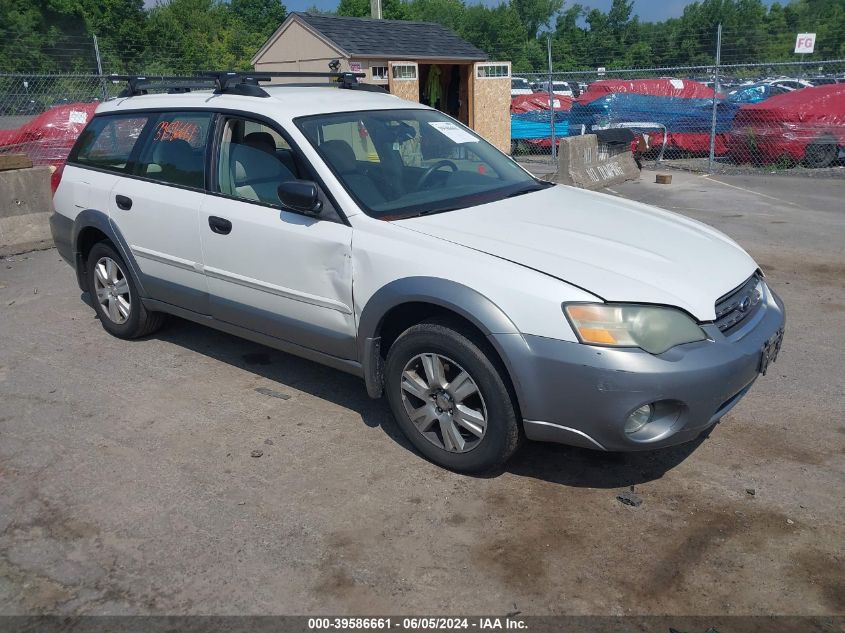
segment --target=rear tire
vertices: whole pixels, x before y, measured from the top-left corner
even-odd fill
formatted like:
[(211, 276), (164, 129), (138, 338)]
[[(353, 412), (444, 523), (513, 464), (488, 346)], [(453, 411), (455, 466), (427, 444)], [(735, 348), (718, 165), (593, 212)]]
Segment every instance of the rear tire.
[(836, 161), (839, 153), (839, 148), (834, 138), (826, 138), (817, 140), (817, 141), (807, 146), (802, 163), (809, 168), (823, 168), (828, 167)]
[(98, 317), (104, 329), (114, 336), (124, 339), (133, 339), (148, 335), (160, 328), (164, 320), (164, 314), (149, 311), (144, 307), (136, 285), (123, 259), (110, 242), (99, 242), (92, 247), (86, 263), (86, 276), (89, 294)]
[(479, 472), (501, 467), (519, 447), (521, 437), (520, 428), (513, 400), (504, 378), (485, 352), (483, 342), (474, 342), (471, 334), (465, 334), (446, 324), (427, 322), (408, 328), (390, 347), (385, 364), (387, 396), (394, 416), (405, 437), (427, 458), (438, 465), (459, 472)]

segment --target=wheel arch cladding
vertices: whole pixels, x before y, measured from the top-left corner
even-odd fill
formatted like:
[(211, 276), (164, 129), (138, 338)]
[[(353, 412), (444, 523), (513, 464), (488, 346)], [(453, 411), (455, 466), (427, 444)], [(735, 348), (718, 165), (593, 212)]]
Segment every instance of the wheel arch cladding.
[[(383, 363), (388, 347), (382, 348), (381, 338), (390, 319), (401, 315), (402, 322), (409, 327), (436, 315), (453, 314), (476, 329), (496, 354), (509, 381), (519, 404), (520, 386), (507, 353), (500, 343), (500, 335), (517, 338), (525, 344), (520, 331), (507, 315), (491, 300), (472, 288), (450, 280), (428, 277), (412, 277), (395, 280), (384, 286), (371, 296), (361, 312), (358, 329), (359, 357), (362, 363), (368, 392), (371, 397), (379, 398), (383, 389)], [(420, 307), (418, 318), (408, 318), (406, 311), (412, 306)]]
[(87, 256), (91, 248), (104, 237), (112, 243), (125, 262), (142, 297), (147, 296), (142, 285), (138, 266), (125, 239), (106, 214), (100, 211), (87, 209), (79, 213), (74, 221), (72, 240), (75, 256), (77, 275), (80, 288), (84, 291), (88, 289), (85, 280), (85, 269)]

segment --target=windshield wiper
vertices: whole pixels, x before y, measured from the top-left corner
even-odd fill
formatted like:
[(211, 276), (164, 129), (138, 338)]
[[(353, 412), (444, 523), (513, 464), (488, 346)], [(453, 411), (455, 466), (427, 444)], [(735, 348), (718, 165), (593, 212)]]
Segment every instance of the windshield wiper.
[(546, 188), (546, 186), (538, 185), (533, 185), (533, 186), (518, 190), (509, 194), (504, 197), (507, 198), (511, 198), (526, 194), (531, 193), (542, 190)]
[(553, 183), (538, 183), (516, 191), (502, 197), (496, 197), (481, 201), (478, 200), (450, 206), (436, 207), (412, 213), (399, 215), (400, 214), (383, 216), (382, 219), (393, 220), (401, 220), (431, 215), (464, 209), (469, 207), (496, 201), (501, 199), (510, 198), (525, 194), (531, 193), (545, 189), (553, 185)]
[(454, 205), (456, 206), (443, 207), (439, 207), (422, 211), (414, 215), (413, 217), (418, 217), (436, 214), (462, 209), (467, 207), (467, 205)]
[(394, 221), (414, 218), (456, 210), (466, 208), (465, 205), (457, 205), (459, 206), (445, 207), (440, 207), (421, 211), (402, 214), (388, 214), (380, 217), (380, 219), (387, 221)]

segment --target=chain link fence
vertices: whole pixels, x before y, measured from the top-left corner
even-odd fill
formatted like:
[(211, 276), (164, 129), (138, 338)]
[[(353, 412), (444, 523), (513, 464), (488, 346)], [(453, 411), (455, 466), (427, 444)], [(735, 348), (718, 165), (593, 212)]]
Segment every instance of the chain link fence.
[(98, 39), (95, 35), (55, 35), (46, 39), (22, 32), (9, 31), (0, 27), (2, 42), (0, 61), (0, 154), (26, 154), (35, 165), (60, 165), (66, 158), (75, 140), (100, 102), (116, 97), (126, 86), (125, 82), (114, 83), (110, 75), (189, 75), (205, 70), (223, 69), (244, 70), (251, 68), (244, 65), (264, 41), (243, 33), (243, 41), (226, 41), (225, 45), (211, 37), (205, 40), (178, 40), (167, 37), (164, 31), (151, 43), (128, 37), (119, 41)]
[[(684, 57), (702, 61), (698, 65), (642, 67), (601, 66), (601, 57), (596, 58), (597, 67), (561, 70), (565, 62), (554, 62), (541, 72), (514, 72), (511, 114), (513, 155), (521, 161), (555, 162), (555, 145), (561, 138), (615, 128), (629, 128), (638, 136), (631, 149), (644, 164), (672, 166), (703, 172), (738, 172), (760, 171), (808, 175), (845, 176), (845, 58), (822, 59), (815, 55), (780, 54), (788, 59), (757, 61), (768, 42), (753, 30), (723, 33), (720, 28), (689, 34), (674, 42), (645, 39), (627, 44), (627, 50), (662, 51), (684, 48)], [(561, 47), (561, 40), (550, 40), (549, 60), (560, 57), (554, 47)]]
[[(788, 55), (789, 60), (748, 61), (763, 53), (762, 39), (746, 32), (707, 31), (687, 35), (673, 43), (655, 38), (623, 44), (625, 62), (634, 60), (636, 51), (668, 51), (685, 47), (684, 57), (702, 62), (685, 66), (621, 67), (567, 68), (566, 46), (576, 44), (558, 39), (551, 42), (552, 70), (514, 73), (514, 94), (511, 107), (512, 153), (519, 160), (553, 163), (556, 144), (564, 137), (615, 128), (629, 128), (642, 137), (632, 148), (644, 165), (664, 165), (704, 172), (739, 172), (760, 171), (809, 175), (845, 176), (845, 58), (814, 59), (812, 55)], [(189, 51), (165, 44), (153, 48), (127, 43), (98, 42), (94, 36), (65, 36), (35, 47), (20, 33), (15, 40), (9, 33), (5, 48), (24, 60), (18, 67), (54, 68), (55, 73), (0, 73), (0, 153), (27, 153), (35, 164), (60, 164), (98, 102), (115, 97), (126, 85), (110, 82), (109, 74), (185, 74), (205, 69), (211, 54), (201, 42)], [(236, 67), (253, 49), (246, 43), (232, 53), (231, 67)], [(596, 64), (603, 63), (597, 51)]]
[[(754, 170), (812, 175), (845, 175), (845, 60), (824, 60), (800, 63), (792, 62), (735, 65), (704, 66), (532, 73), (522, 73), (515, 77), (517, 85), (531, 85), (534, 94), (513, 96), (511, 153), (519, 159), (553, 161), (552, 124), (556, 139), (614, 128), (628, 128), (645, 139), (631, 148), (643, 161), (700, 171), (739, 172)], [(554, 110), (547, 108), (551, 98)]]
[(35, 165), (60, 165), (66, 158), (72, 146), (100, 102), (115, 96), (126, 86), (114, 84), (102, 76), (94, 74), (82, 75), (61, 74), (47, 75), (19, 74), (0, 74), (0, 154), (26, 154)]

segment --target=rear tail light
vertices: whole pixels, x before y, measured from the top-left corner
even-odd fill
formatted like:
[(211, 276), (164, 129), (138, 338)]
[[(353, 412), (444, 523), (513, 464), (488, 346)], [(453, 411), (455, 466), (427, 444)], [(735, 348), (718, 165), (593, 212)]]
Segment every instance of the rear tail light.
[(57, 166), (54, 166), (51, 176), (51, 188), (54, 196), (60, 183), (65, 163), (62, 163)]

